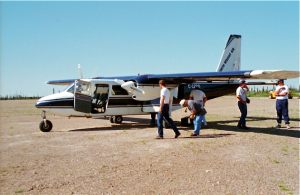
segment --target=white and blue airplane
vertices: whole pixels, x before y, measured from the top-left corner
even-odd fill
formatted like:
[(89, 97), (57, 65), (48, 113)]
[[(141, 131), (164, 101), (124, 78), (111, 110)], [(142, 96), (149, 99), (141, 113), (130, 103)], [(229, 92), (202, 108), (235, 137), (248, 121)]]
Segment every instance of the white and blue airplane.
[[(51, 131), (53, 125), (50, 121), (46, 119), (46, 112), (50, 112), (69, 117), (78, 117), (99, 118), (109, 116), (112, 123), (122, 123), (122, 116), (127, 115), (134, 115), (151, 114), (152, 122), (156, 119), (154, 114), (158, 112), (159, 108), (160, 89), (158, 83), (162, 79), (166, 81), (167, 86), (170, 90), (173, 97), (172, 110), (171, 114), (173, 119), (177, 121), (186, 118), (187, 114), (179, 104), (180, 100), (188, 97), (191, 90), (196, 87), (200, 87), (205, 92), (208, 99), (211, 99), (235, 92), (239, 79), (281, 79), (296, 78), (300, 76), (299, 71), (277, 70), (240, 70), (241, 48), (241, 35), (230, 35), (222, 55), (218, 66), (216, 72), (178, 73), (180, 74), (150, 74), (131, 76), (103, 77), (98, 77), (87, 79), (73, 79), (48, 81), (47, 84), (62, 85), (69, 85), (65, 91), (40, 98), (36, 103), (36, 107), (42, 110), (42, 120), (39, 127), (41, 131), (46, 132)], [(266, 84), (266, 82), (253, 82), (249, 84)]]

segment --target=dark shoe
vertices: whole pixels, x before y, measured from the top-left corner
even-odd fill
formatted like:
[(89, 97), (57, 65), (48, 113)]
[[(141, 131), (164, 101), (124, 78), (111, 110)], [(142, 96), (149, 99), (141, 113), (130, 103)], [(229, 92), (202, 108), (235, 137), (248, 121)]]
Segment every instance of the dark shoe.
[(242, 126), (238, 125), (237, 126), (238, 129), (242, 129)]
[(241, 127), (241, 129), (248, 130), (250, 128), (246, 126), (242, 126), (244, 127)]
[(281, 124), (277, 124), (278, 125), (274, 127), (276, 128), (281, 128)]
[(193, 133), (192, 132), (191, 137), (198, 137), (200, 135), (198, 134)]
[(157, 136), (156, 139), (163, 139), (163, 136)]
[(175, 138), (177, 138), (182, 134), (180, 133), (176, 134), (175, 133)]

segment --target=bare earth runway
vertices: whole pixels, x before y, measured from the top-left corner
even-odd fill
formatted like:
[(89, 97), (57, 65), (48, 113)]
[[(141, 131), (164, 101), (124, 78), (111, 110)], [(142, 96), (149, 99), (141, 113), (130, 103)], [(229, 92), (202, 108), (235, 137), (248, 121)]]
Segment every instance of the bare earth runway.
[(180, 127), (182, 135), (179, 139), (173, 139), (173, 133), (170, 129), (165, 130), (165, 140), (155, 140), (156, 128), (148, 126), (150, 116), (125, 117), (125, 124), (112, 126), (108, 120), (101, 120), (78, 118), (65, 118), (48, 114), (47, 117), (53, 122), (54, 128), (50, 133), (39, 132), (38, 125), (41, 120), (40, 111), (34, 108), (34, 101), (0, 101), (1, 116), (0, 131), (1, 135), (0, 162), (0, 194), (172, 194), (299, 194), (299, 99), (290, 100), (289, 104), (292, 130), (271, 128), (276, 125), (275, 100), (264, 98), (250, 98), (248, 125), (251, 129), (244, 131), (236, 129), (239, 113), (234, 97), (227, 96), (207, 102), (209, 128), (203, 129), (201, 138), (190, 138), (191, 128)]

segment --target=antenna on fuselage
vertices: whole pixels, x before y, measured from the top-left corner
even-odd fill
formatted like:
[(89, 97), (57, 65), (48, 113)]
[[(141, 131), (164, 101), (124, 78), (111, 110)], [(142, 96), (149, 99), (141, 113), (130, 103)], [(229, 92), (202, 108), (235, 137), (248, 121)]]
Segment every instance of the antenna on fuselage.
[(78, 64), (78, 70), (79, 78), (82, 79), (83, 79), (83, 75), (80, 64)]

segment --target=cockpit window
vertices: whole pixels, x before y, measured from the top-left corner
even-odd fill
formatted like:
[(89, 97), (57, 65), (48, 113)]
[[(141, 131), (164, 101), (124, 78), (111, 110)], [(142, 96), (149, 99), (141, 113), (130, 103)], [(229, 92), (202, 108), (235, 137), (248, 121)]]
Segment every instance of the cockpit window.
[(75, 87), (76, 93), (78, 93), (86, 95), (91, 95), (90, 87), (91, 87), (90, 83), (88, 82), (80, 81), (76, 81), (75, 83)]
[(68, 87), (65, 91), (69, 92), (70, 93), (74, 94), (74, 83)]

